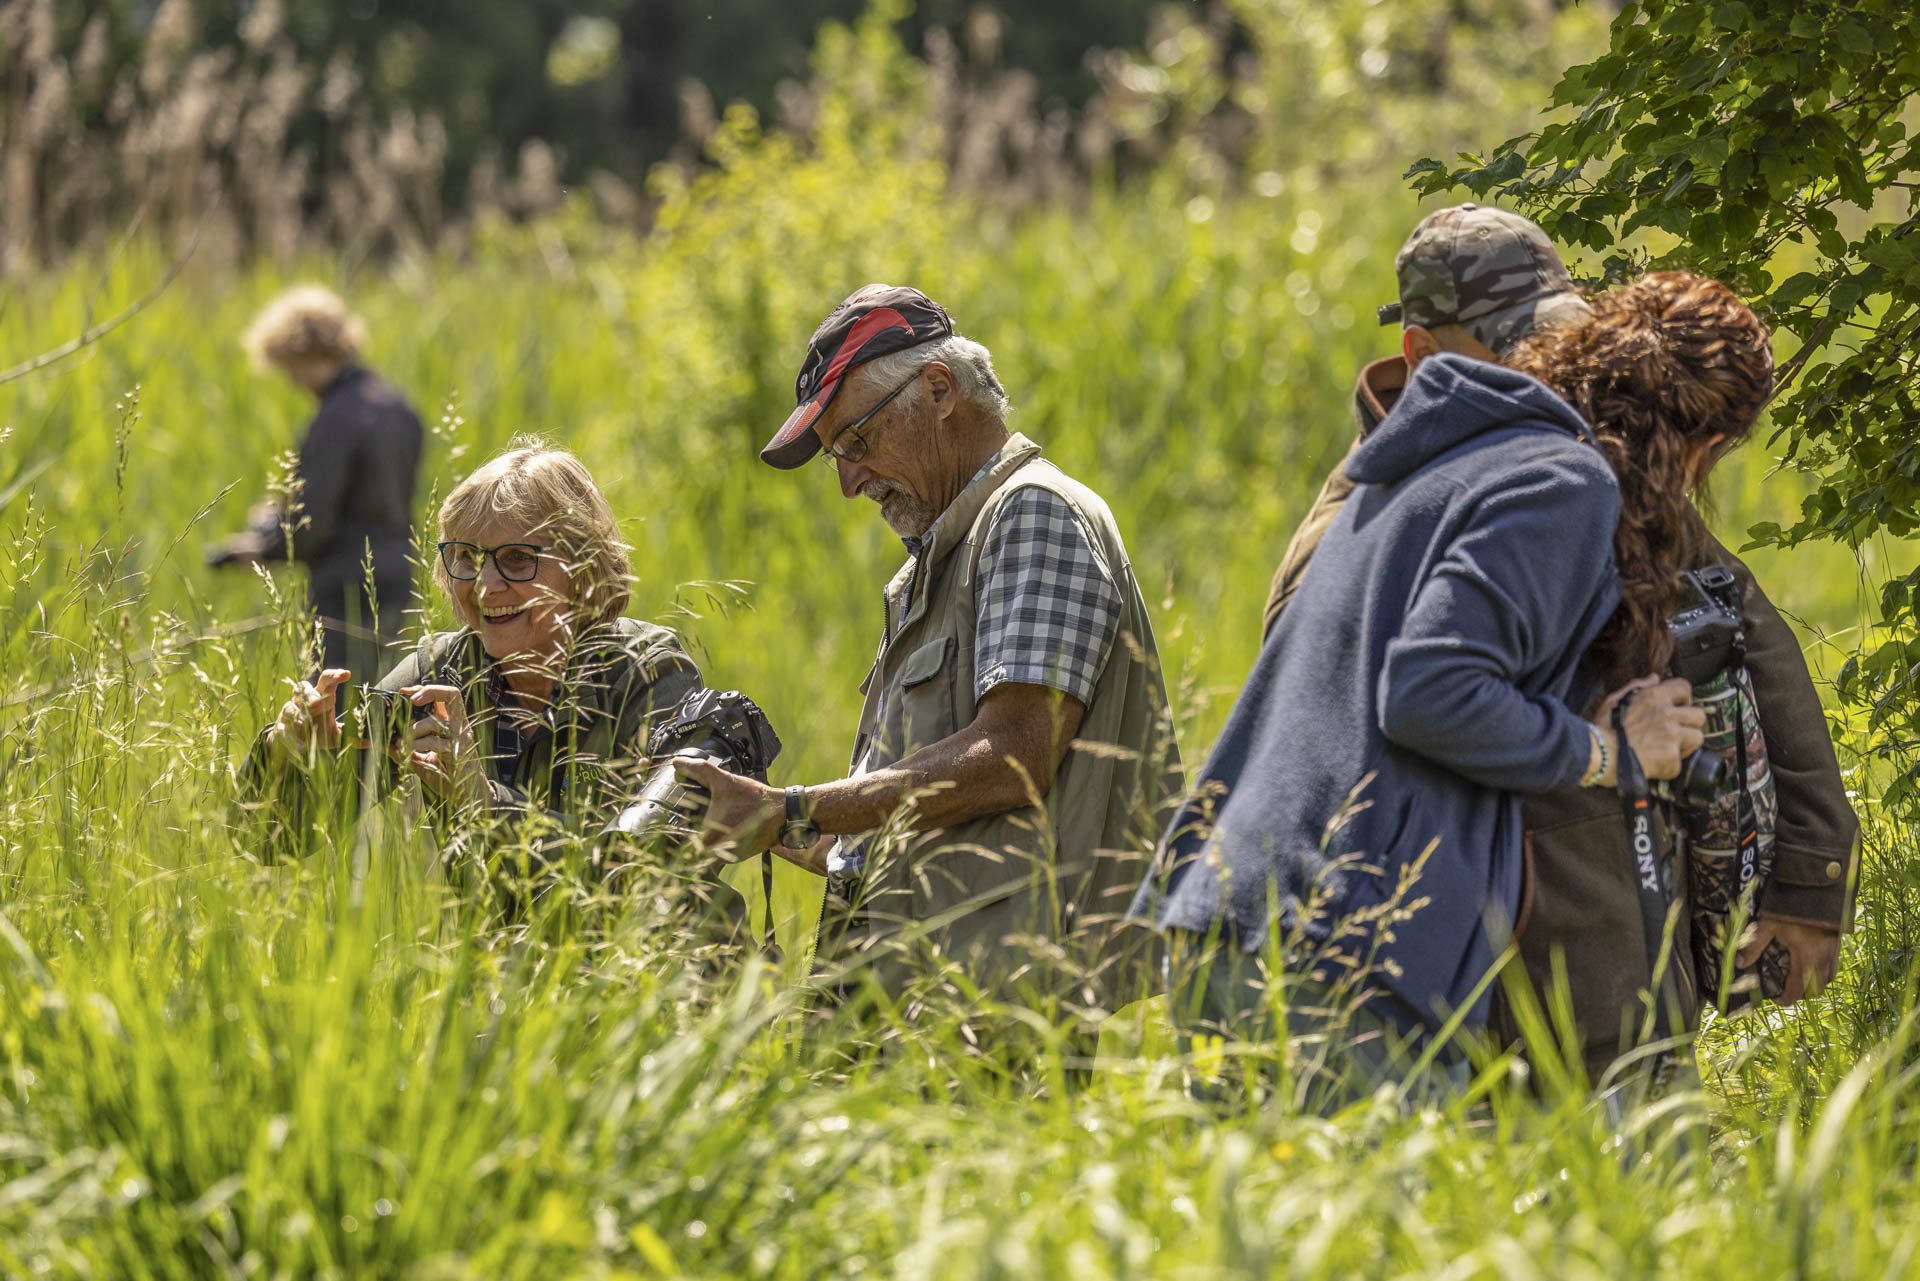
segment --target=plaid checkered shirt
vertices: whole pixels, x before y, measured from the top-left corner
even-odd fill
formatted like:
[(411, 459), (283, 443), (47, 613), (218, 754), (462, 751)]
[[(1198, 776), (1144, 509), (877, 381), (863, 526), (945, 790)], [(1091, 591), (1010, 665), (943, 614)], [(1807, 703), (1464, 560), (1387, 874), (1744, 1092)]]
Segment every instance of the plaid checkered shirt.
[[(1113, 576), (1064, 500), (1048, 490), (1030, 487), (1019, 490), (1002, 505), (986, 538), (975, 583), (976, 619), (974, 689), (976, 701), (1002, 683), (1036, 684), (1057, 690), (1087, 705), (1117, 636), (1124, 603)], [(864, 869), (864, 840), (850, 837), (839, 842), (828, 857), (829, 881), (856, 881)], [(918, 558), (938, 523), (923, 536), (905, 540), (910, 552)], [(855, 770), (856, 777), (868, 768), (864, 759)]]
[(1116, 636), (1124, 604), (1113, 577), (1063, 498), (1047, 490), (1032, 487), (1020, 490), (1003, 506), (988, 534), (976, 587), (976, 650), (974, 684), (976, 700), (1003, 682), (1043, 685), (1088, 704)]

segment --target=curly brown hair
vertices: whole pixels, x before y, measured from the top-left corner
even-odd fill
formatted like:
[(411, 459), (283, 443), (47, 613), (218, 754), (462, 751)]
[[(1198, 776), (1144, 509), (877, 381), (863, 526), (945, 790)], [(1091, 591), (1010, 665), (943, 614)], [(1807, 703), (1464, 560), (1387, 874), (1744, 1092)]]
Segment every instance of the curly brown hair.
[[(1725, 284), (1689, 273), (1673, 271), (1650, 274), (1592, 299), (1592, 315), (1532, 335), (1512, 351), (1507, 362), (1556, 390), (1590, 423), (1621, 488), (1621, 512), (1613, 542), (1624, 599), (1589, 652), (1612, 687), (1649, 672), (1665, 672), (1673, 652), (1667, 619), (1679, 602), (1678, 571), (1698, 564), (1708, 533), (1692, 499), (1713, 460), (1748, 435), (1772, 392), (1773, 368), (1767, 327)], [(1726, 438), (1710, 456), (1698, 452), (1718, 435)]]

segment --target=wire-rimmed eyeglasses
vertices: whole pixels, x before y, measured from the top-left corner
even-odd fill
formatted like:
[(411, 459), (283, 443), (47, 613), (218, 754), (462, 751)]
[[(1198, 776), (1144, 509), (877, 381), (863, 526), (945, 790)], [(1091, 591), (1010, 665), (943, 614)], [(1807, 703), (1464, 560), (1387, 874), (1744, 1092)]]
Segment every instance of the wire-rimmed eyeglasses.
[(857, 465), (864, 460), (870, 450), (870, 439), (863, 431), (867, 423), (883, 408), (920, 377), (925, 368), (916, 371), (889, 391), (865, 413), (841, 429), (820, 456), (824, 464), (837, 470), (839, 464)]

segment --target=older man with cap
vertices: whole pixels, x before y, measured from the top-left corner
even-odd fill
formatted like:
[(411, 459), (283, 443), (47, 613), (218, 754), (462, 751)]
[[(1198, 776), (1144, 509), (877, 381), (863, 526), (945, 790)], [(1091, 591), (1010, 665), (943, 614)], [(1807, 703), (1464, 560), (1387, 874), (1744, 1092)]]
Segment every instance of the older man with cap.
[[(1316, 549), (1355, 487), (1346, 469), (1424, 361), (1445, 351), (1495, 362), (1538, 328), (1575, 319), (1587, 311), (1554, 247), (1537, 224), (1510, 212), (1469, 204), (1433, 212), (1416, 227), (1396, 257), (1400, 299), (1379, 309), (1381, 324), (1402, 323), (1401, 355), (1370, 363), (1359, 374), (1353, 399), (1358, 437), (1346, 459), (1332, 472), (1278, 567), (1263, 619), (1269, 635), (1299, 588)], [(1524, 866), (1516, 929), (1521, 961), (1534, 991), (1551, 994), (1564, 975), (1571, 1001), (1575, 1047), (1592, 1081), (1599, 1082), (1633, 1042), (1622, 1030), (1639, 1025), (1651, 979), (1645, 960), (1626, 829), (1614, 797), (1586, 788), (1525, 797), (1522, 807)], [(1850, 918), (1848, 888), (1857, 828), (1815, 691), (1793, 632), (1739, 560), (1716, 543), (1705, 558), (1731, 567), (1744, 588), (1749, 670), (1773, 768), (1779, 806), (1776, 864), (1754, 948), (1779, 937), (1793, 957), (1792, 995), (1815, 987), (1832, 973), (1839, 931)], [(1518, 1041), (1515, 1007), (1503, 989), (1489, 1003), (1489, 1031), (1501, 1044)], [(1700, 989), (1684, 938), (1669, 953), (1689, 1004)]]
[(1039, 445), (1008, 429), (1009, 402), (984, 347), (958, 334), (943, 308), (915, 289), (872, 284), (847, 297), (815, 330), (796, 384), (798, 407), (760, 454), (773, 467), (793, 470), (823, 451), (846, 499), (871, 499), (910, 555), (884, 591), (886, 626), (869, 676), (848, 777), (782, 791), (693, 762), (682, 771), (713, 790), (709, 830), (730, 834), (739, 855), (770, 847), (828, 880), (821, 953), (830, 960), (865, 959), (888, 990), (899, 992), (931, 954), (960, 964), (975, 982), (1000, 995), (1045, 994), (1112, 1006), (1140, 995), (1126, 949), (1113, 940), (1155, 840), (1181, 790), (1180, 766), (1149, 615), (1113, 515), (1099, 496), (1044, 459)]

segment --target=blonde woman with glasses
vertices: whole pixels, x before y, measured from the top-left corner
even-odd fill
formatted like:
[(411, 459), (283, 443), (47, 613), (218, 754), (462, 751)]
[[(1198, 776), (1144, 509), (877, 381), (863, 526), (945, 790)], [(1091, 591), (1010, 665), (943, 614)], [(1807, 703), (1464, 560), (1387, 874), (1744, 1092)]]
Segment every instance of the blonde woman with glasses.
[[(392, 703), (385, 716), (405, 722), (384, 746), (392, 765), (376, 772), (383, 792), (408, 771), (417, 778), (442, 833), (470, 830), (486, 821), (543, 816), (560, 829), (589, 836), (600, 831), (636, 786), (652, 729), (703, 683), (699, 670), (671, 630), (622, 615), (629, 601), (629, 560), (607, 501), (584, 465), (573, 454), (524, 438), (468, 476), (442, 503), (433, 575), (462, 626), (426, 636), (374, 688), (347, 700), (347, 709)], [(306, 825), (302, 803), (335, 759), (358, 757), (343, 746), (372, 746), (335, 712), (335, 694), (351, 675), (335, 667), (299, 684), (246, 762), (242, 782), (279, 837), (299, 836)]]

